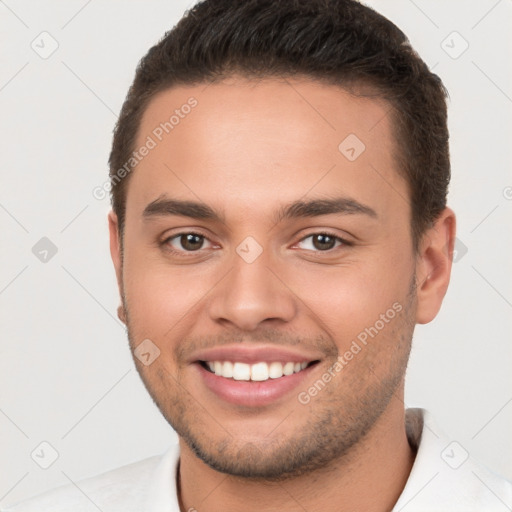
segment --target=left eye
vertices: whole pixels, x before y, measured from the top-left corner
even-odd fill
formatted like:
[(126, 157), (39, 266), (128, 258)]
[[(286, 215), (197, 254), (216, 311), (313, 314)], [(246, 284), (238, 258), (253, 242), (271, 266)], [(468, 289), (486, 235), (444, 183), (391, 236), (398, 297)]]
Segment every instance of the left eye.
[(180, 251), (185, 251), (190, 252), (197, 251), (204, 248), (205, 243), (210, 243), (207, 238), (201, 235), (194, 233), (183, 233), (172, 237), (167, 240), (167, 243), (174, 249)]
[(327, 251), (339, 246), (343, 244), (343, 240), (340, 238), (329, 234), (323, 233), (316, 234), (310, 235), (304, 238), (300, 241), (299, 246), (302, 244), (300, 248), (308, 250), (319, 251)]

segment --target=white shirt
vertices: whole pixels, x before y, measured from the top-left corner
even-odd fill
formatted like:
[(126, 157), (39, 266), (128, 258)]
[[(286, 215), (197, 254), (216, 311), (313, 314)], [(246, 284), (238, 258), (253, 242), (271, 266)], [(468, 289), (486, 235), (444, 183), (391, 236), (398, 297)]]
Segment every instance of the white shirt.
[[(512, 509), (512, 483), (494, 474), (471, 458), (460, 444), (447, 438), (439, 432), (428, 412), (422, 409), (407, 409), (408, 436), (410, 444), (419, 447), (410, 476), (393, 512), (481, 512), (485, 511), (502, 512)], [(179, 446), (177, 443), (161, 456), (155, 456), (94, 477), (47, 492), (4, 511), (9, 512), (98, 512), (98, 508), (103, 512), (180, 512), (177, 495), (176, 476), (179, 458)]]

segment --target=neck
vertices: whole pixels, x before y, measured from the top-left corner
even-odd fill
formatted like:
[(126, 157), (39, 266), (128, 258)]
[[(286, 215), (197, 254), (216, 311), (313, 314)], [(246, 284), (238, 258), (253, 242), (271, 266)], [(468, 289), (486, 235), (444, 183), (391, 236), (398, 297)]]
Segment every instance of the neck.
[(193, 454), (185, 443), (180, 438), (180, 507), (183, 512), (191, 510), (206, 510), (210, 512), (253, 511), (262, 512), (280, 509), (288, 511), (321, 510), (325, 512), (335, 511), (364, 510), (368, 512), (383, 512), (391, 510), (402, 492), (412, 467), (415, 454), (409, 445), (406, 434), (403, 404), (399, 399), (393, 399), (391, 404), (364, 439), (341, 459), (313, 473), (277, 482), (261, 482), (219, 473), (205, 464)]

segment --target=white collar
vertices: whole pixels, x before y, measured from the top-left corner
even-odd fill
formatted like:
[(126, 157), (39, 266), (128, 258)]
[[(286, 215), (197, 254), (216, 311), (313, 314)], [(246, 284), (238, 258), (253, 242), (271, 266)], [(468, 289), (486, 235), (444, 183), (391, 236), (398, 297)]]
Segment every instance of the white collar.
[(414, 464), (404, 489), (392, 512), (452, 512), (456, 511), (473, 512), (493, 511), (501, 512), (512, 509), (512, 483), (494, 474), (484, 466), (475, 461), (461, 443), (446, 436), (437, 425), (429, 412), (423, 409), (407, 409), (406, 414), (409, 442), (419, 447)]

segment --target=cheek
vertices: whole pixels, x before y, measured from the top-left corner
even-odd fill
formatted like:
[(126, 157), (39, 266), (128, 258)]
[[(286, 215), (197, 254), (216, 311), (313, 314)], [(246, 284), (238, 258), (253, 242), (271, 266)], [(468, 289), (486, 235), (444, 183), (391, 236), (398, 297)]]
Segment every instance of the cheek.
[(123, 269), (124, 292), (132, 328), (139, 333), (143, 331), (146, 336), (162, 337), (178, 326), (186, 325), (190, 315), (200, 306), (202, 300), (213, 286), (210, 282), (211, 271), (203, 268), (188, 266), (171, 266), (159, 255), (155, 255), (148, 251), (132, 249), (127, 244)]
[(393, 304), (398, 303), (403, 307), (408, 294), (411, 271), (411, 265), (392, 263), (393, 258), (374, 258), (373, 263), (352, 261), (336, 267), (313, 265), (306, 268), (292, 270), (284, 281), (287, 282), (298, 298), (305, 314), (312, 317), (312, 321), (325, 328), (342, 348), (364, 330), (372, 326), (391, 309), (388, 316), (394, 316)]

